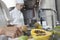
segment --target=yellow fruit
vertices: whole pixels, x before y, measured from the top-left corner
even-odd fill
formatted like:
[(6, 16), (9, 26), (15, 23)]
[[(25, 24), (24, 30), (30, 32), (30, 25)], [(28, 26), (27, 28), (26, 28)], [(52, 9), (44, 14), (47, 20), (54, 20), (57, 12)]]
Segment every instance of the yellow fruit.
[(42, 29), (42, 27), (39, 23), (35, 23), (34, 25), (36, 29)]

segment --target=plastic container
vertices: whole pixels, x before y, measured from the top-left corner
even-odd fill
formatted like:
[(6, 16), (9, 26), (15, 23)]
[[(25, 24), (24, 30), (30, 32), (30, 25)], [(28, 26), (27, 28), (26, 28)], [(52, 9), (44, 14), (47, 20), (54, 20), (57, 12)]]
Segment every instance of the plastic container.
[[(50, 32), (44, 31), (46, 30), (38, 29), (32, 29), (31, 34), (31, 35), (34, 39), (35, 40), (49, 40), (51, 35), (53, 34)], [(43, 36), (36, 36), (36, 34), (35, 32), (34, 34), (35, 30), (40, 30), (45, 32), (47, 34)]]

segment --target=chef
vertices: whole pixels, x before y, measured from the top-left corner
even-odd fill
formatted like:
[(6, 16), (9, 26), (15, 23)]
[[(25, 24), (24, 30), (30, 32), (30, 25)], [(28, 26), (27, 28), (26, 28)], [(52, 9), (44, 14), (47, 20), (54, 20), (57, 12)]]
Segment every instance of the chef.
[(22, 7), (23, 9), (24, 4), (24, 0), (14, 0), (17, 2), (15, 2), (16, 4), (15, 8), (10, 12), (10, 17), (11, 15), (12, 19), (10, 23), (12, 25), (16, 25), (18, 27), (22, 26), (23, 24), (24, 26), (24, 20), (23, 13), (21, 11)]

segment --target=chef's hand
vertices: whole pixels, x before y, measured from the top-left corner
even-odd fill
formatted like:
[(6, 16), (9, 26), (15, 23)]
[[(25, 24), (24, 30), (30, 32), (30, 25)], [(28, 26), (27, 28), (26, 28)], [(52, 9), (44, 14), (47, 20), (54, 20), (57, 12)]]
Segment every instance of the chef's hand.
[(22, 31), (22, 26), (20, 25), (16, 25), (17, 28), (21, 31)]
[(22, 25), (18, 25), (16, 26), (20, 29), (18, 30), (24, 31), (22, 30), (27, 30), (27, 25), (24, 25), (20, 26)]
[(20, 25), (16, 25), (16, 27), (23, 27)]

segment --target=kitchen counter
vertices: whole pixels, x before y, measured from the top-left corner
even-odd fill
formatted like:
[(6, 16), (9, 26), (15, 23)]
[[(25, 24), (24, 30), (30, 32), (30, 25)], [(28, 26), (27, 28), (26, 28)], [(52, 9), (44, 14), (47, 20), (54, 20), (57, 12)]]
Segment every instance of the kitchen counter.
[(35, 40), (33, 38), (31, 39), (27, 39), (30, 40)]

